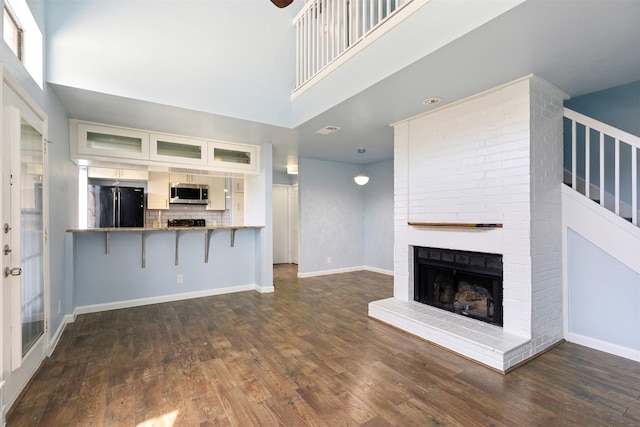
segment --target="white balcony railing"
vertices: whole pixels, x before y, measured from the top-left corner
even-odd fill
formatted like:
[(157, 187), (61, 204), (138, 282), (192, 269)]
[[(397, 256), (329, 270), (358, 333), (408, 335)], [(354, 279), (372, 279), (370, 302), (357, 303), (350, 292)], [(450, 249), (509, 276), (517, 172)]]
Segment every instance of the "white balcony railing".
[(564, 114), (566, 123), (565, 132), (565, 182), (575, 190), (638, 226), (638, 165), (640, 153), (640, 138), (566, 108)]
[(294, 20), (297, 41), (296, 48), (296, 89), (300, 88), (314, 76), (346, 51), (364, 38), (412, 0), (309, 0)]

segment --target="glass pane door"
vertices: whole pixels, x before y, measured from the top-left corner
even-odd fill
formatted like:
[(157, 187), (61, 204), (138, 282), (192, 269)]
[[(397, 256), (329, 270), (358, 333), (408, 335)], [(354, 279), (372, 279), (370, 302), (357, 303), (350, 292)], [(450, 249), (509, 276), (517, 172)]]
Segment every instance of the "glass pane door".
[(21, 124), (20, 169), (20, 189), (13, 188), (12, 191), (20, 190), (20, 201), (21, 277), (22, 349), (23, 357), (44, 332), (44, 270), (43, 241), (43, 141), (42, 135), (30, 125), (23, 120)]

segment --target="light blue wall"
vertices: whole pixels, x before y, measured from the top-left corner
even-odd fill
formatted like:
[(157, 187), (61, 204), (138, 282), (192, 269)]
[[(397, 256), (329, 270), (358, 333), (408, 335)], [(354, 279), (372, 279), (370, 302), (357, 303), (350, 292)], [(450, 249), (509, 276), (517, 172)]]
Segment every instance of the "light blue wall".
[[(300, 230), (300, 253), (298, 270), (300, 274), (319, 272), (345, 268), (362, 267), (365, 263), (364, 240), (365, 223), (364, 206), (364, 188), (354, 183), (353, 176), (362, 168), (358, 165), (301, 158), (299, 164)], [(331, 257), (331, 263), (327, 263), (327, 257)]]
[(294, 180), (295, 175), (290, 175), (285, 172), (279, 171), (273, 171), (273, 184), (290, 185), (295, 184), (296, 179)]
[[(46, 86), (46, 110), (49, 117), (48, 138), (51, 142), (48, 145), (49, 152), (50, 214), (50, 276), (51, 330), (54, 334), (62, 322), (64, 315), (73, 313), (73, 303), (70, 290), (68, 286), (66, 265), (67, 259), (65, 252), (66, 230), (77, 225), (78, 187), (78, 170), (76, 165), (70, 161), (68, 119), (66, 113), (53, 93)], [(58, 313), (59, 303), (62, 309)]]
[(627, 267), (578, 234), (568, 229), (568, 287), (569, 309), (569, 332), (635, 350), (640, 350), (640, 299), (640, 275)]
[(393, 272), (394, 223), (394, 191), (394, 180), (393, 159), (368, 165), (364, 169), (370, 177), (368, 184), (364, 186), (365, 192), (365, 264), (369, 267)]
[(47, 50), (48, 82), (136, 99), (277, 125), (288, 125), (291, 121), (290, 93), (294, 85), (295, 30), (291, 23), (304, 2), (300, 0), (288, 8), (278, 9), (268, 0), (254, 1), (222, 0), (189, 2), (167, 1), (94, 0), (89, 1), (62, 0), (47, 2)]
[(640, 81), (573, 98), (565, 101), (565, 106), (571, 109), (640, 137)]
[[(75, 305), (79, 307), (211, 290), (243, 285), (256, 284), (256, 230), (251, 228), (236, 231), (234, 248), (230, 246), (230, 232), (226, 230), (215, 231), (211, 236), (209, 262), (204, 264), (204, 231), (180, 231), (179, 242), (179, 266), (174, 263), (175, 231), (148, 232), (146, 244), (146, 268), (141, 268), (141, 232), (111, 232), (110, 254), (105, 254), (105, 235), (101, 232), (75, 233), (73, 241), (75, 287), (74, 292)], [(177, 274), (183, 274), (184, 284), (177, 284)]]
[[(300, 158), (299, 192), (300, 200), (300, 248), (299, 273), (304, 274), (347, 268), (369, 267), (392, 272), (393, 266), (393, 159), (364, 166), (352, 164)], [(363, 169), (371, 178), (366, 186), (357, 186), (352, 177)], [(332, 262), (327, 264), (327, 257), (331, 257)]]

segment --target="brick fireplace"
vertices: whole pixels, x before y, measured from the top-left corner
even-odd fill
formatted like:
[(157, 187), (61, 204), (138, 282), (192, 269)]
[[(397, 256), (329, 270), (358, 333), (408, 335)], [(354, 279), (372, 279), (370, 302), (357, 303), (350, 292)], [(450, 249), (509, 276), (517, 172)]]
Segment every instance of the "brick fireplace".
[[(394, 298), (369, 303), (369, 315), (500, 371), (505, 372), (559, 342), (563, 336), (561, 201), (562, 163), (562, 103), (566, 95), (536, 76), (528, 76), (410, 119), (394, 124), (394, 177), (395, 203)], [(500, 254), (502, 262), (502, 325), (434, 306), (415, 301), (416, 248), (439, 248), (449, 253), (475, 253)]]

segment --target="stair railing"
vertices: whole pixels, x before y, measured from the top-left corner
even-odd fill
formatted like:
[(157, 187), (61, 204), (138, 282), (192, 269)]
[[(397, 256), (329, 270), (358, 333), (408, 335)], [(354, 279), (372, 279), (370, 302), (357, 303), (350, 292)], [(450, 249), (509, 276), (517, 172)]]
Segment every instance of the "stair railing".
[(412, 0), (308, 0), (294, 20), (296, 35), (296, 90), (302, 86), (351, 47), (355, 45)]
[(565, 124), (565, 178), (565, 183), (589, 198), (638, 226), (638, 158), (640, 146), (640, 138), (609, 125), (569, 109), (564, 108)]

